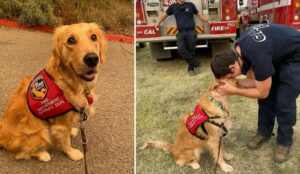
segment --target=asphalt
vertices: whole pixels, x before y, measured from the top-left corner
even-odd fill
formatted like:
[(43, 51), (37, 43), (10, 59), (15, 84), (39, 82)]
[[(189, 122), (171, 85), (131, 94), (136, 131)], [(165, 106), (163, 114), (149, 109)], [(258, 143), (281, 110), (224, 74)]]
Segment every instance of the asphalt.
[[(134, 63), (133, 44), (129, 44), (109, 41), (108, 46), (107, 65), (101, 65), (100, 70), (100, 78), (95, 90), (99, 98), (95, 103), (96, 114), (87, 121), (86, 126), (86, 135), (88, 139), (87, 165), (90, 174), (121, 174), (134, 173), (134, 87)], [(26, 73), (32, 77), (45, 67), (47, 60), (51, 53), (52, 34), (22, 30), (4, 27), (0, 27), (0, 118), (1, 118), (8, 100), (13, 90), (17, 88)], [(53, 160), (49, 162), (41, 162), (35, 159), (16, 161), (5, 149), (0, 149), (0, 174), (65, 174), (69, 173), (76, 174), (84, 174), (84, 166), (83, 161), (74, 162), (69, 159), (60, 151), (53, 149), (49, 150)], [(81, 149), (80, 138), (79, 135), (72, 140), (73, 147)]]

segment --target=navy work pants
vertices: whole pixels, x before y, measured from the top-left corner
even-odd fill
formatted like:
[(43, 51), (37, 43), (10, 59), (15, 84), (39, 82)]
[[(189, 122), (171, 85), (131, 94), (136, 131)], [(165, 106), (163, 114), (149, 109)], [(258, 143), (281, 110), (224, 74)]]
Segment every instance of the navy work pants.
[(186, 31), (181, 31), (177, 33), (176, 38), (177, 38), (176, 43), (178, 47), (178, 51), (179, 53), (185, 60), (188, 64), (188, 71), (193, 70), (194, 70), (194, 68), (199, 66), (199, 62), (197, 60), (195, 56), (195, 48), (197, 40), (197, 34), (195, 30), (184, 30)]
[(277, 137), (277, 142), (283, 145), (287, 146), (292, 145), (293, 141), (292, 135), (294, 134), (293, 127), (296, 123), (296, 98), (298, 97), (300, 89), (300, 53), (297, 53), (287, 60), (287, 61), (279, 63), (278, 65), (274, 67), (276, 72), (272, 79), (272, 86), (269, 95), (266, 99), (258, 100), (259, 107), (258, 116), (258, 128), (257, 133), (266, 137), (271, 137), (272, 133), (274, 127), (275, 119), (276, 118), (278, 124)]

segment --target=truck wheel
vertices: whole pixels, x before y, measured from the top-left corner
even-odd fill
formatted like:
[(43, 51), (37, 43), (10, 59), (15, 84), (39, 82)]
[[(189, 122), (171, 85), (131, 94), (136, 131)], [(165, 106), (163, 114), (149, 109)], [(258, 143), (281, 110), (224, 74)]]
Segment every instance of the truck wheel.
[(146, 43), (138, 43), (138, 47), (141, 48), (145, 48), (146, 47)]

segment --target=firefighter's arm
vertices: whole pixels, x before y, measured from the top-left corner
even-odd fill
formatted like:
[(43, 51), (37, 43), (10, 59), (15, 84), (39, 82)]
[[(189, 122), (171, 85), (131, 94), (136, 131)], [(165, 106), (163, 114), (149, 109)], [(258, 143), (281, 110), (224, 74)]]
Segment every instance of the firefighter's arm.
[(160, 24), (166, 20), (168, 16), (165, 12), (164, 14), (163, 14), (159, 17), (159, 21), (155, 24), (155, 27), (159, 29)]
[(243, 79), (239, 79), (237, 80), (238, 82), (238, 86), (246, 88), (254, 88), (255, 86), (255, 82), (254, 78), (255, 79), (253, 70), (251, 68), (247, 73), (247, 78)]
[(204, 16), (205, 15), (200, 14), (200, 13), (199, 11), (196, 15), (199, 19), (206, 22), (210, 25), (211, 25), (212, 21), (211, 21)]
[(265, 80), (261, 81), (259, 81), (255, 80), (255, 87), (253, 88), (237, 88), (237, 90), (235, 92), (236, 95), (241, 95), (246, 97), (262, 99), (266, 98), (269, 94), (270, 89), (271, 87), (272, 81), (272, 77), (270, 77)]
[(219, 91), (221, 95), (231, 94), (232, 95), (239, 95), (251, 98), (257, 98), (261, 99), (266, 98), (269, 94), (272, 82), (272, 77), (270, 77), (265, 80), (261, 81), (259, 81), (255, 80), (255, 87), (251, 88), (240, 88), (236, 87), (225, 81), (221, 81), (223, 82), (223, 85), (218, 86), (217, 90)]
[(251, 88), (255, 87), (255, 80), (254, 79), (246, 78), (244, 79), (240, 79), (236, 80), (239, 82), (237, 83), (239, 87), (246, 88)]

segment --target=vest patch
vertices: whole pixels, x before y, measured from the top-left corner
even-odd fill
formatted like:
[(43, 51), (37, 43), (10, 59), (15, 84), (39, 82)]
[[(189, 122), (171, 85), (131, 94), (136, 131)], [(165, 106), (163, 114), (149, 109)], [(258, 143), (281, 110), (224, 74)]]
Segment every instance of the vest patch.
[(194, 135), (198, 127), (204, 122), (208, 120), (208, 118), (206, 114), (202, 108), (201, 108), (198, 104), (195, 108), (193, 115), (187, 118), (186, 122), (186, 126), (190, 133)]
[(29, 108), (32, 113), (39, 118), (44, 120), (58, 116), (68, 112), (74, 108), (72, 104), (68, 102), (64, 96), (62, 91), (53, 81), (50, 77), (45, 70), (42, 70), (31, 82), (28, 88), (27, 93), (27, 100)]

